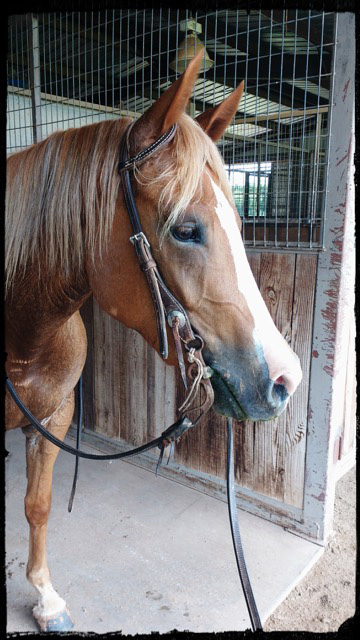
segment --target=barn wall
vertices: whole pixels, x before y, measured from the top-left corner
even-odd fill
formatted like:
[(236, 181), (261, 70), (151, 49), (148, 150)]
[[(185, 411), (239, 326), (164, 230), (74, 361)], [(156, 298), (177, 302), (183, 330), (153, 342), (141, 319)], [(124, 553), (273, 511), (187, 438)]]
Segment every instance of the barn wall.
[[(61, 102), (56, 100), (56, 96), (41, 93), (41, 123), (39, 127), (39, 138), (43, 139), (55, 131), (81, 126), (106, 119), (114, 119), (114, 112), (99, 105), (92, 107), (87, 107), (85, 102), (71, 100), (71, 103), (66, 103), (63, 98)], [(33, 143), (33, 122), (30, 91), (8, 86), (7, 107), (7, 152), (14, 152), (27, 147)]]
[[(317, 255), (266, 253), (249, 254), (249, 261), (259, 287), (276, 325), (300, 358), (304, 374), (302, 383), (282, 417), (267, 423), (235, 423), (235, 458), (236, 480), (243, 487), (302, 509), (303, 499), (307, 411), (313, 316), (313, 304), (316, 275)], [(182, 389), (174, 368), (166, 366), (157, 354), (135, 331), (127, 329), (103, 312), (94, 299), (84, 311), (90, 343), (88, 362), (84, 372), (87, 413), (85, 428), (116, 441), (136, 446), (156, 437), (174, 420)], [(189, 469), (221, 478), (225, 477), (225, 419), (211, 411), (204, 423), (189, 433), (176, 447), (175, 462)]]

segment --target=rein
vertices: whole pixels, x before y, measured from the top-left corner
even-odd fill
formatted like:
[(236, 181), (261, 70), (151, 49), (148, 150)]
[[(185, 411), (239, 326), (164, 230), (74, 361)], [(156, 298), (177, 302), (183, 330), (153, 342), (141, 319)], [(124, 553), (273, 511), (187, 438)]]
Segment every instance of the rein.
[[(156, 469), (156, 475), (161, 464), (165, 448), (171, 443), (169, 462), (175, 443), (191, 428), (197, 425), (205, 416), (214, 402), (214, 394), (210, 380), (212, 372), (205, 364), (202, 354), (204, 343), (201, 337), (194, 333), (186, 311), (165, 285), (152, 254), (150, 245), (144, 233), (134, 199), (131, 186), (130, 171), (154, 154), (174, 137), (176, 130), (176, 123), (151, 145), (130, 158), (128, 154), (129, 136), (134, 123), (131, 123), (122, 139), (118, 169), (126, 206), (134, 233), (130, 238), (138, 258), (139, 264), (147, 279), (154, 307), (161, 355), (165, 360), (168, 356), (167, 322), (172, 329), (179, 367), (187, 396), (178, 410), (181, 414), (179, 419), (164, 431), (154, 440), (131, 450), (115, 454), (101, 455), (87, 453), (80, 449), (82, 420), (82, 378), (80, 377), (78, 388), (78, 418), (76, 448), (68, 445), (51, 434), (32, 414), (19, 397), (12, 383), (5, 373), (5, 384), (12, 398), (33, 427), (42, 435), (62, 450), (76, 456), (75, 472), (68, 509), (71, 511), (77, 483), (79, 458), (98, 460), (111, 460), (124, 458), (141, 453), (155, 447), (161, 449)], [(228, 443), (227, 450), (227, 489), (229, 516), (235, 555), (240, 579), (253, 630), (262, 630), (261, 622), (254, 598), (245, 563), (240, 535), (235, 493), (233, 451), (232, 418), (227, 418)], [(205, 400), (198, 406), (191, 406), (197, 395), (205, 396)], [(187, 354), (188, 368), (185, 367), (183, 351)], [(197, 394), (201, 389), (203, 394)]]

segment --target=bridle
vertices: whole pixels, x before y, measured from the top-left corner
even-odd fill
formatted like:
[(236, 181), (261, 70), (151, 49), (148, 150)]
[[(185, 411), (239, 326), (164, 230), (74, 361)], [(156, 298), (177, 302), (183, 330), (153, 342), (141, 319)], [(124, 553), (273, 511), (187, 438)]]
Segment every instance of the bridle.
[[(131, 222), (133, 233), (129, 239), (133, 245), (141, 268), (147, 279), (155, 311), (160, 354), (165, 360), (168, 356), (167, 322), (171, 328), (174, 339), (180, 372), (187, 395), (184, 402), (179, 408), (180, 418), (164, 431), (159, 438), (129, 451), (106, 455), (89, 454), (80, 449), (82, 420), (82, 381), (80, 377), (78, 392), (79, 403), (77, 441), (76, 449), (66, 444), (47, 431), (22, 402), (5, 372), (5, 382), (10, 394), (26, 418), (44, 437), (63, 450), (76, 456), (75, 473), (68, 510), (71, 511), (77, 481), (79, 457), (96, 460), (110, 460), (124, 458), (141, 453), (156, 446), (161, 450), (156, 469), (157, 474), (166, 446), (171, 445), (168, 463), (176, 442), (191, 428), (199, 424), (210, 409), (214, 401), (214, 394), (210, 380), (212, 372), (203, 360), (202, 351), (204, 347), (204, 340), (194, 332), (185, 309), (169, 290), (163, 280), (151, 252), (151, 248), (142, 227), (132, 190), (130, 173), (173, 139), (176, 129), (176, 123), (149, 146), (129, 158), (129, 138), (134, 122), (128, 126), (121, 143), (118, 170), (127, 211)], [(227, 488), (230, 522), (234, 548), (239, 574), (253, 630), (262, 629), (261, 622), (254, 598), (244, 559), (238, 522), (234, 481), (232, 419), (228, 418), (227, 422), (228, 440)], [(198, 395), (204, 398), (199, 406), (192, 405)], [(185, 368), (184, 350), (187, 358), (189, 366)]]
[[(201, 420), (211, 407), (214, 401), (214, 394), (210, 381), (211, 369), (205, 365), (202, 354), (204, 343), (201, 337), (194, 333), (188, 315), (183, 307), (166, 286), (159, 272), (157, 264), (152, 255), (150, 245), (143, 231), (138, 211), (134, 200), (131, 183), (130, 172), (158, 151), (174, 137), (176, 130), (176, 123), (151, 145), (130, 158), (128, 154), (129, 138), (134, 123), (131, 123), (123, 137), (118, 168), (125, 203), (134, 234), (129, 238), (135, 249), (139, 264), (147, 279), (155, 311), (160, 352), (165, 360), (168, 356), (167, 322), (172, 330), (180, 370), (185, 389), (188, 390), (188, 379), (191, 386), (190, 391), (180, 410), (196, 411), (200, 414), (191, 422), (193, 427)], [(203, 390), (205, 399), (199, 407), (189, 408), (200, 386)], [(183, 354), (184, 348), (190, 366), (186, 371)]]

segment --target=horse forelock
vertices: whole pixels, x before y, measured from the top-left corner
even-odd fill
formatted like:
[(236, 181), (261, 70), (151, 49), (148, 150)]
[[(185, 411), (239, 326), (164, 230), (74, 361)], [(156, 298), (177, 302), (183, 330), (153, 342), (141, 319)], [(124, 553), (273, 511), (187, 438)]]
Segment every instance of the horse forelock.
[(166, 153), (166, 147), (161, 157), (161, 170), (156, 174), (146, 165), (135, 170), (135, 178), (142, 185), (146, 185), (151, 188), (159, 186), (160, 190), (156, 196), (158, 203), (159, 227), (160, 245), (168, 234), (171, 228), (190, 204), (200, 201), (203, 195), (202, 186), (202, 178), (206, 166), (210, 168), (218, 179), (220, 187), (228, 199), (233, 203), (233, 198), (230, 186), (228, 182), (222, 158), (217, 148), (210, 138), (190, 116), (184, 113), (179, 120), (177, 128), (172, 145), (172, 153)]

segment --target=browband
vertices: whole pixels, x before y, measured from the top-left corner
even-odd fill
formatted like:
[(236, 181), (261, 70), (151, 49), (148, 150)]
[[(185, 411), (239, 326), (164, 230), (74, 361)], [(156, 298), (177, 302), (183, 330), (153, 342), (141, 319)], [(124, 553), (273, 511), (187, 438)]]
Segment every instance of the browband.
[[(173, 138), (175, 134), (177, 126), (175, 124), (167, 131), (148, 147), (140, 151), (135, 155), (127, 159), (120, 160), (118, 164), (118, 168), (119, 174), (125, 170), (129, 170), (142, 163), (159, 150), (163, 146)], [(126, 148), (128, 148), (129, 135), (135, 123), (133, 121), (129, 126), (124, 136)]]

